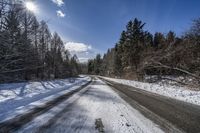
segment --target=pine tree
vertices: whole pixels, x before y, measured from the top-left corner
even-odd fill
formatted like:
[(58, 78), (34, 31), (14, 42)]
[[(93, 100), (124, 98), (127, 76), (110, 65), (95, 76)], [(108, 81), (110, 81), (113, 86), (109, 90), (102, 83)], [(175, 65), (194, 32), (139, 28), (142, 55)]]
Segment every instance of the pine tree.
[(165, 43), (165, 38), (163, 34), (158, 32), (156, 34), (155, 32), (154, 39), (154, 46), (156, 49), (160, 49), (164, 47)]
[(145, 46), (144, 41), (144, 33), (143, 28), (145, 24), (141, 21), (139, 21), (136, 17), (134, 20), (129, 22), (127, 26), (126, 37), (127, 35), (127, 40), (124, 47), (125, 57), (127, 59), (128, 63), (128, 71), (135, 71), (137, 76), (138, 76), (138, 66), (140, 62), (141, 58), (141, 53), (143, 50)]
[(127, 65), (128, 64), (126, 58), (124, 50), (124, 47), (126, 42), (127, 36), (126, 38), (126, 33), (124, 30), (121, 34), (120, 40), (119, 41), (115, 48), (116, 53), (115, 58), (115, 64), (116, 68), (115, 66), (115, 71), (117, 71), (118, 75), (121, 76), (121, 73), (122, 75), (124, 69)]
[(97, 73), (97, 75), (101, 73), (101, 62), (102, 64), (101, 55), (99, 54), (97, 54), (94, 62), (94, 71), (96, 75)]
[(175, 42), (176, 36), (174, 32), (170, 31), (169, 31), (166, 37), (167, 44), (170, 45), (170, 44)]
[(122, 60), (122, 50), (123, 50), (121, 46), (123, 45), (118, 44), (117, 43), (115, 47), (114, 58), (114, 72), (117, 76), (121, 77), (123, 71)]
[(71, 72), (71, 76), (77, 76), (80, 70), (79, 71), (78, 61), (79, 63), (78, 58), (76, 55), (73, 55), (73, 56), (70, 61), (71, 68), (72, 74)]
[(94, 62), (91, 58), (89, 61), (88, 59), (88, 66), (87, 64), (88, 68), (88, 72), (89, 74), (93, 74), (94, 70)]

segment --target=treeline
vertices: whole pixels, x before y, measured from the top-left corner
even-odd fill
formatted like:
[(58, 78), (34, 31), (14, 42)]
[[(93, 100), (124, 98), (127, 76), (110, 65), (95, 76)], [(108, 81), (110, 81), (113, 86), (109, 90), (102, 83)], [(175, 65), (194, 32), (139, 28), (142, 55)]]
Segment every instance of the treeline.
[(153, 35), (151, 33), (144, 29), (145, 23), (144, 23), (136, 18), (136, 19), (129, 21), (126, 27), (126, 30), (122, 31), (119, 41), (114, 48), (109, 49), (106, 54), (102, 57), (98, 54), (94, 60), (89, 60), (88, 65), (88, 72), (91, 74), (96, 74), (108, 76), (113, 77), (120, 77), (132, 79), (143, 80), (145, 75), (158, 75), (191, 76), (199, 81), (200, 71), (200, 19), (194, 20), (190, 30), (186, 31), (184, 35), (180, 37), (176, 36), (174, 32), (170, 31), (166, 34), (158, 32)]
[(52, 35), (45, 21), (38, 22), (34, 14), (29, 11), (24, 7), (24, 3), (17, 2), (12, 0), (1, 0), (0, 5), (0, 82), (4, 82), (21, 81), (35, 79), (44, 79), (63, 78), (71, 76), (76, 76), (80, 70), (78, 62), (78, 59), (75, 55), (71, 57), (69, 52), (64, 48), (64, 44), (60, 36), (56, 32)]

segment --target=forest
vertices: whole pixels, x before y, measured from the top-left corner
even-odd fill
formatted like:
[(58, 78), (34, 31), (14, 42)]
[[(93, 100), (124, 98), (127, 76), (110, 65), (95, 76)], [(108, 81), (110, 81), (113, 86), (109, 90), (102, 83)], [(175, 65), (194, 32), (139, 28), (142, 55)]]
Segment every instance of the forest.
[(59, 78), (64, 78), (72, 76), (77, 76), (80, 72), (79, 66), (78, 59), (76, 55), (71, 56), (69, 52), (64, 47), (64, 43), (61, 38), (56, 32), (52, 34), (48, 27), (48, 22), (44, 21), (38, 21), (33, 13), (25, 8), (23, 4), (10, 0), (2, 0), (0, 4), (0, 82), (9, 82), (31, 80), (41, 80)]
[[(90, 74), (94, 74), (113, 77), (138, 80), (139, 81), (143, 81), (146, 76), (155, 76), (157, 77), (151, 80), (161, 80), (164, 78), (169, 80), (173, 80), (167, 77), (173, 76), (174, 77), (183, 77), (175, 82), (179, 82), (183, 84), (191, 84), (191, 78), (193, 83), (198, 84), (200, 83), (200, 24), (200, 18), (193, 21), (191, 27), (181, 36), (176, 36), (175, 32), (170, 31), (166, 34), (159, 32), (153, 34), (146, 30), (144, 30), (146, 23), (142, 22), (136, 18), (127, 22), (126, 28), (121, 34), (119, 41), (116, 44), (114, 48), (108, 49), (107, 53), (103, 55), (102, 58), (100, 54), (96, 55), (96, 58), (88, 61), (88, 71)], [(186, 78), (190, 80), (185, 81)]]
[(48, 21), (38, 21), (35, 15), (30, 11), (25, 9), (24, 5), (11, 0), (3, 0), (0, 4), (0, 83), (31, 80), (41, 80), (71, 77), (82, 73), (100, 75), (119, 78), (132, 79), (140, 81), (144, 81), (147, 76), (157, 76), (152, 80), (162, 80), (163, 78), (171, 80), (176, 80), (168, 78), (169, 76), (178, 77), (182, 76), (182, 79), (176, 81), (184, 84), (191, 83), (189, 80), (192, 79), (192, 83), (200, 84), (200, 18), (193, 20), (191, 27), (182, 35), (177, 36), (175, 32), (171, 31), (165, 33), (157, 32), (152, 34), (144, 28), (147, 24), (136, 18), (129, 21), (126, 26), (114, 48), (108, 49), (107, 53), (102, 56), (98, 53), (95, 59), (90, 59), (87, 64), (87, 65), (79, 63), (78, 57), (75, 55), (70, 55), (69, 51), (65, 49), (64, 43), (60, 36), (56, 32), (52, 34), (48, 26)]

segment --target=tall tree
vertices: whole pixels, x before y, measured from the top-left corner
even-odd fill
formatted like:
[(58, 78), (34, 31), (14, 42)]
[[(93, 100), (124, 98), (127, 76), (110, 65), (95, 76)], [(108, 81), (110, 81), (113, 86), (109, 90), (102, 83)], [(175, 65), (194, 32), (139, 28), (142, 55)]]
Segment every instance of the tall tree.
[(154, 36), (154, 47), (157, 49), (161, 49), (165, 44), (165, 38), (163, 34), (159, 32), (156, 32)]

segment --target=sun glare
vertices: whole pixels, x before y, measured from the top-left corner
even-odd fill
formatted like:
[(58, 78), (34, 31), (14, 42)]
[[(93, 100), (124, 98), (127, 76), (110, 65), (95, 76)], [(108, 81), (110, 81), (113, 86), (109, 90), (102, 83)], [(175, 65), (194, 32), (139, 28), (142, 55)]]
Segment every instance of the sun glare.
[(26, 2), (25, 4), (27, 9), (33, 12), (36, 11), (36, 5), (32, 2)]

